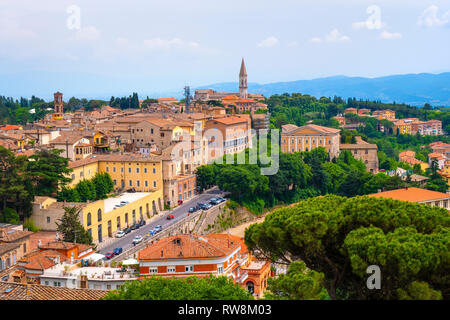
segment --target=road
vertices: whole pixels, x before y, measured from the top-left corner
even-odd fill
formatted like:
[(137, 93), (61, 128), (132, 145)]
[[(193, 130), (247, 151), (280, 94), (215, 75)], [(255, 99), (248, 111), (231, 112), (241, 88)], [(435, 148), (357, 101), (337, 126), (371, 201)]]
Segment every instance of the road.
[[(149, 233), (156, 225), (161, 225), (163, 229), (187, 217), (187, 212), (190, 207), (195, 207), (198, 202), (206, 202), (211, 198), (215, 196), (222, 196), (223, 194), (216, 187), (202, 194), (198, 195), (195, 199), (184, 202), (183, 204), (164, 214), (136, 230), (133, 230), (128, 234), (121, 238), (114, 238), (114, 241), (109, 244), (97, 252), (103, 254), (116, 248), (121, 247), (124, 251), (134, 246), (132, 242), (135, 236), (142, 236), (145, 240), (145, 235)], [(175, 217), (170, 220), (166, 219), (167, 214), (171, 214)]]

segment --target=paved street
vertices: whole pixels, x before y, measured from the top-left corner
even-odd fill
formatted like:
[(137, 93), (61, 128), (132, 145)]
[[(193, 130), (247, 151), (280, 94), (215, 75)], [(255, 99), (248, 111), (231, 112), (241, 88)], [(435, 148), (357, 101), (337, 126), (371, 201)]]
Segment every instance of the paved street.
[[(217, 188), (214, 188), (204, 193), (199, 195), (192, 200), (185, 202), (181, 205), (152, 220), (137, 230), (133, 230), (128, 234), (121, 238), (114, 238), (113, 242), (100, 249), (98, 252), (104, 254), (109, 251), (112, 251), (114, 248), (121, 247), (124, 251), (134, 246), (132, 242), (134, 237), (139, 235), (145, 239), (145, 235), (149, 233), (156, 225), (161, 225), (164, 229), (168, 226), (177, 222), (187, 217), (188, 208), (196, 206), (198, 202), (206, 202), (211, 198), (215, 196), (223, 196)], [(166, 220), (166, 215), (171, 214), (175, 217), (170, 220)]]

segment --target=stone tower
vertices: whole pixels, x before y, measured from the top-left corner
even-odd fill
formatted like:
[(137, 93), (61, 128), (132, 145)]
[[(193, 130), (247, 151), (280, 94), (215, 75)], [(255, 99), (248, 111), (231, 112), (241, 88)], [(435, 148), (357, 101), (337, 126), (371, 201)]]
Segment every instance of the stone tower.
[(247, 99), (248, 97), (248, 93), (247, 88), (248, 90), (247, 83), (247, 74), (244, 60), (242, 57), (241, 70), (240, 68), (239, 79), (239, 89), (240, 97), (243, 99)]
[(55, 92), (57, 93), (54, 93), (54, 108), (53, 119), (62, 119), (63, 109), (63, 94), (59, 92)]
[(59, 92), (56, 92), (54, 95), (54, 112), (57, 113), (63, 113), (63, 99), (62, 101), (63, 94)]

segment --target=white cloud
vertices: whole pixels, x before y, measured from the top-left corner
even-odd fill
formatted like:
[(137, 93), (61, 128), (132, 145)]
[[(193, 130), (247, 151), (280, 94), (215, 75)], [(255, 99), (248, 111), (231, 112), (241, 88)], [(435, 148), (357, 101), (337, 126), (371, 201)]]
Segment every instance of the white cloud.
[(288, 43), (288, 47), (297, 47), (299, 45), (297, 41), (292, 41)]
[(76, 40), (83, 41), (97, 41), (100, 37), (100, 32), (97, 28), (93, 26), (88, 26), (90, 27), (86, 27), (82, 28), (76, 32), (75, 37)]
[(450, 23), (450, 11), (445, 12), (447, 13), (442, 14), (441, 18), (438, 17), (438, 13), (439, 9), (436, 5), (432, 5), (431, 6), (424, 10), (420, 16), (419, 15), (418, 24), (420, 26), (431, 27), (435, 27), (444, 26)]
[(402, 34), (401, 33), (397, 33), (395, 32), (391, 33), (385, 30), (380, 34), (380, 38), (390, 40), (398, 39), (402, 38)]
[(310, 42), (317, 43), (318, 43), (322, 42), (321, 38), (317, 37), (315, 37), (311, 39)]
[(258, 47), (267, 48), (273, 47), (277, 45), (279, 41), (278, 40), (278, 39), (272, 36), (265, 39), (259, 43), (258, 42)]
[(351, 39), (347, 36), (343, 35), (335, 28), (330, 33), (325, 36), (325, 41), (330, 42), (336, 42), (334, 43), (341, 42), (349, 42), (350, 40)]
[(153, 39), (148, 39), (143, 41), (145, 48), (151, 51), (161, 51), (177, 50), (190, 51), (200, 53), (200, 52), (207, 53), (212, 53), (214, 50), (206, 48), (200, 46), (200, 44), (194, 41), (186, 41), (179, 38), (167, 39), (155, 38), (151, 38)]
[(129, 45), (129, 40), (126, 38), (122, 37), (118, 37), (116, 40), (116, 44), (121, 47), (125, 47)]

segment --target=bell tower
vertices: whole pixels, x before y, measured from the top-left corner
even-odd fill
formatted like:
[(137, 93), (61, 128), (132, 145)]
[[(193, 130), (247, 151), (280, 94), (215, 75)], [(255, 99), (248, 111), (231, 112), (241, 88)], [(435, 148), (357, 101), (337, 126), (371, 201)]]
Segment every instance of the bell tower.
[(247, 88), (248, 90), (247, 83), (247, 74), (244, 60), (242, 57), (241, 67), (239, 75), (239, 89), (240, 97), (243, 99), (247, 99), (248, 97), (248, 93)]
[(63, 98), (62, 100), (63, 94), (59, 92), (55, 92), (57, 93), (54, 93), (54, 113), (52, 114), (52, 118), (55, 119), (62, 119), (63, 111)]

